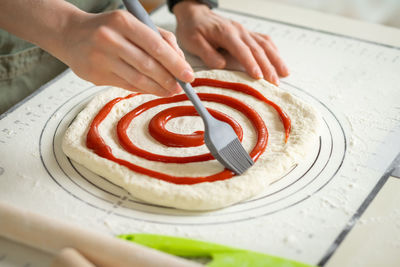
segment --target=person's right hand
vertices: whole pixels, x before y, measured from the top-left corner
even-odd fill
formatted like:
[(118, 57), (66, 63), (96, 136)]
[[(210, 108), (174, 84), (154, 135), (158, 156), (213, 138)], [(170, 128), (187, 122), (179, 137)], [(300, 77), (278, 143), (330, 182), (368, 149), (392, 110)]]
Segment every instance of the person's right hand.
[(70, 20), (67, 24), (63, 33), (61, 49), (52, 49), (53, 54), (67, 64), (80, 77), (97, 85), (111, 85), (142, 93), (149, 93), (161, 96), (170, 96), (183, 90), (176, 81), (175, 77), (185, 82), (190, 82), (194, 79), (193, 70), (185, 60), (182, 52), (177, 45), (175, 35), (160, 28), (161, 37), (126, 11), (118, 10), (112, 12), (97, 14), (81, 13)]

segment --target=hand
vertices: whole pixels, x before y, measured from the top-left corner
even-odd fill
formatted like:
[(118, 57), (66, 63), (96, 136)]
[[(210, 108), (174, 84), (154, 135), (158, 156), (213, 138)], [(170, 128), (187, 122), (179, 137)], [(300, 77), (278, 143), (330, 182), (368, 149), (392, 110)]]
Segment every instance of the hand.
[(193, 1), (184, 1), (175, 5), (173, 11), (176, 16), (178, 25), (176, 31), (177, 36), (183, 47), (192, 53), (200, 57), (209, 68), (224, 68), (226, 64), (224, 57), (217, 50), (222, 48), (226, 50), (240, 62), (252, 78), (260, 79), (264, 77), (268, 81), (278, 85), (279, 81), (278, 75), (284, 77), (288, 75), (289, 71), (281, 58), (275, 45), (268, 35), (248, 31), (240, 24), (220, 16), (211, 11), (206, 5), (200, 4)]
[(176, 81), (175, 77), (186, 82), (191, 82), (194, 78), (193, 71), (184, 58), (183, 53), (178, 46), (174, 35), (167, 31), (160, 29), (161, 37), (126, 11), (118, 10), (112, 12), (97, 14), (90, 14), (83, 12), (76, 16), (65, 28), (62, 47), (50, 49), (52, 53), (66, 63), (77, 75), (98, 85), (111, 85), (142, 93), (149, 93), (161, 96), (169, 96), (183, 90)]

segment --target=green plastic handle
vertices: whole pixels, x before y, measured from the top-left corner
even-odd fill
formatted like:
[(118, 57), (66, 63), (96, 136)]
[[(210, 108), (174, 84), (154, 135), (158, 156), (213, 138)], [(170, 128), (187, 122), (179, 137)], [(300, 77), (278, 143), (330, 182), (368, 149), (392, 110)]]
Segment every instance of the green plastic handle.
[(209, 258), (212, 260), (205, 266), (212, 267), (246, 266), (257, 267), (313, 267), (313, 265), (304, 264), (299, 262), (278, 257), (251, 251), (233, 248), (227, 246), (195, 240), (177, 237), (149, 234), (127, 234), (117, 236), (120, 238), (174, 255), (189, 258)]

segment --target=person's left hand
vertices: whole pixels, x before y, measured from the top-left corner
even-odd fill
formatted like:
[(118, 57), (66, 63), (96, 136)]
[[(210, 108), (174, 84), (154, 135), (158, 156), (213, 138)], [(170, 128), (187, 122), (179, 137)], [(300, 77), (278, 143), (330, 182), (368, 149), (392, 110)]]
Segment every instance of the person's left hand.
[(173, 11), (176, 16), (178, 25), (176, 31), (177, 36), (180, 42), (186, 50), (200, 57), (207, 66), (211, 68), (224, 68), (226, 64), (226, 60), (217, 50), (222, 48), (227, 51), (238, 60), (252, 77), (258, 79), (263, 78), (277, 85), (279, 84), (279, 76), (286, 77), (289, 73), (288, 69), (280, 57), (277, 48), (268, 35), (248, 31), (239, 23), (222, 17), (211, 11), (206, 5), (200, 4), (194, 1), (182, 1), (174, 6)]

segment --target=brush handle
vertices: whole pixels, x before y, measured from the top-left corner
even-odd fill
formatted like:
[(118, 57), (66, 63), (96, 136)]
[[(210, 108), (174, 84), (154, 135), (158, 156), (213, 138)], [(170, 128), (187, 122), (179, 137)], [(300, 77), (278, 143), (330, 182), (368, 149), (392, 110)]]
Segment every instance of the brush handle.
[(161, 35), (157, 28), (150, 18), (147, 12), (138, 0), (123, 0), (123, 2), (127, 10), (139, 20), (146, 25), (156, 32)]
[[(204, 120), (205, 125), (206, 129), (211, 122), (215, 120), (205, 107), (191, 85), (188, 83), (183, 82), (177, 79), (178, 82), (181, 86), (185, 92), (189, 99), (193, 104), (196, 110)], [(146, 25), (156, 32), (161, 35), (157, 28), (146, 11), (143, 7), (138, 0), (122, 0), (127, 10), (139, 20)]]

